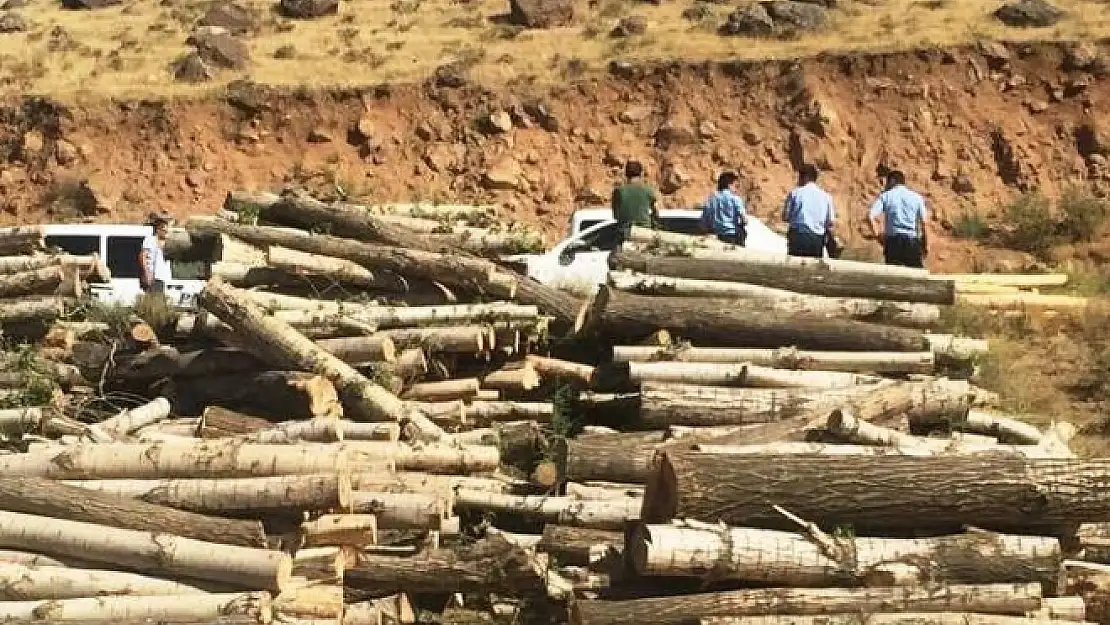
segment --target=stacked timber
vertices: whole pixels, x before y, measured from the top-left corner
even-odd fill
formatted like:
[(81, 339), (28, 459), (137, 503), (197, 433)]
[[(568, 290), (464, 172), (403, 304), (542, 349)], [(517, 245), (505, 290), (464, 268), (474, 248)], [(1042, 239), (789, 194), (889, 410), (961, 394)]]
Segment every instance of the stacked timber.
[[(861, 263), (775, 258), (697, 241), (685, 256), (657, 254), (662, 244), (639, 231), (613, 259), (614, 271), (586, 301), (528, 279), (496, 260), (537, 244), (527, 229), (498, 227), (489, 207), (326, 203), (296, 191), (230, 194), (219, 216), (190, 219), (170, 240), (169, 255), (208, 266), (207, 284), (193, 310), (94, 311), (73, 291), (19, 351), (4, 352), (0, 385), (47, 379), (51, 393), (13, 395), (0, 416), (0, 622), (367, 624), (429, 622), (568, 622), (576, 624), (759, 624), (884, 621), (1023, 625), (1110, 620), (1108, 467), (1105, 460), (1080, 460), (1067, 446), (1075, 428), (998, 412), (998, 397), (968, 380), (985, 341), (937, 332), (941, 311), (965, 293), (998, 294), (975, 277), (948, 278)], [(89, 281), (98, 260), (53, 256), (24, 231), (0, 239), (11, 274), (72, 265)]]

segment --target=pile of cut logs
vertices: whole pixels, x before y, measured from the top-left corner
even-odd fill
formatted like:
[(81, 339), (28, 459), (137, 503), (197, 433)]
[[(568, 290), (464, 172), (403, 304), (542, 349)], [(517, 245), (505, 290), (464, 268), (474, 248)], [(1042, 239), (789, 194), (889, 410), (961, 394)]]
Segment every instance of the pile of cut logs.
[[(211, 274), (195, 310), (140, 316), (143, 310), (96, 318), (96, 307), (60, 301), (58, 315), (0, 317), (0, 328), (30, 343), (4, 357), (8, 368), (56, 386), (49, 400), (0, 410), (0, 623), (509, 623), (770, 625), (867, 622), (1012, 625), (1110, 620), (1110, 501), (1110, 462), (1078, 459), (1067, 446), (1074, 429), (1060, 422), (1042, 429), (996, 411), (997, 397), (967, 381), (985, 341), (929, 332), (964, 284), (988, 284), (984, 277), (951, 278), (860, 263), (778, 258), (639, 230), (612, 258), (610, 279), (585, 298), (539, 284), (498, 263), (497, 255), (526, 248), (527, 231), (493, 231), (488, 210), (470, 207), (369, 207), (323, 202), (291, 190), (280, 194), (231, 194), (218, 217), (190, 219), (170, 240), (172, 258), (204, 261)], [(98, 261), (59, 257), (0, 235), (0, 281), (45, 267), (75, 267), (85, 281)], [(11, 295), (55, 295), (60, 282)]]

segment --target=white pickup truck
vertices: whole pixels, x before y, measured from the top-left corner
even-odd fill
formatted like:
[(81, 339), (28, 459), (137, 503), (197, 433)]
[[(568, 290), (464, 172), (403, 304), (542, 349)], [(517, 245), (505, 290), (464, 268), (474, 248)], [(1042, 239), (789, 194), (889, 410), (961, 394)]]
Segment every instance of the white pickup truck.
[[(153, 234), (152, 226), (113, 224), (51, 224), (43, 226), (47, 248), (56, 248), (66, 253), (78, 255), (98, 254), (107, 265), (111, 273), (111, 280), (106, 284), (90, 284), (90, 293), (96, 301), (115, 304), (132, 305), (141, 294), (139, 256), (144, 238)], [(205, 281), (183, 277), (183, 270), (187, 268), (172, 262), (173, 278), (166, 286), (166, 295), (171, 305), (181, 308), (193, 308), (197, 297), (205, 285)]]
[[(545, 253), (518, 255), (503, 259), (523, 269), (529, 277), (540, 282), (576, 293), (585, 294), (592, 292), (607, 281), (609, 256), (616, 246), (618, 230), (610, 209), (585, 209), (576, 212), (571, 219), (570, 235)], [(787, 255), (786, 238), (770, 229), (759, 219), (749, 215), (746, 249)], [(700, 226), (700, 210), (671, 209), (659, 211), (663, 229), (688, 234), (698, 233)]]

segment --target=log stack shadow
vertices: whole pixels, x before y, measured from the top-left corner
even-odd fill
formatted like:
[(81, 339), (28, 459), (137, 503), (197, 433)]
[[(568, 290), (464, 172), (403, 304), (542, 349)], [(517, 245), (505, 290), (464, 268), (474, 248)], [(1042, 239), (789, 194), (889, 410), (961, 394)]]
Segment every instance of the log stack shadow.
[(0, 622), (63, 623), (515, 623), (756, 625), (878, 623), (1033, 625), (1046, 622), (1106, 622), (1110, 463), (1072, 454), (1067, 423), (1040, 428), (997, 410), (997, 397), (965, 379), (986, 342), (936, 332), (941, 310), (967, 291), (1003, 294), (1023, 282), (1010, 275), (996, 288), (983, 276), (948, 277), (860, 263), (770, 257), (694, 238), (639, 231), (612, 257), (610, 278), (586, 299), (530, 280), (498, 260), (537, 244), (527, 229), (499, 226), (487, 207), (398, 205), (378, 208), (325, 202), (290, 190), (279, 194), (232, 193), (218, 217), (191, 218), (171, 239), (171, 256), (205, 264), (208, 282), (194, 311), (105, 310), (90, 302), (80, 283), (107, 278), (98, 260), (46, 251), (32, 227), (0, 232), (0, 324), (8, 338), (0, 428), (6, 450), (0, 460)]

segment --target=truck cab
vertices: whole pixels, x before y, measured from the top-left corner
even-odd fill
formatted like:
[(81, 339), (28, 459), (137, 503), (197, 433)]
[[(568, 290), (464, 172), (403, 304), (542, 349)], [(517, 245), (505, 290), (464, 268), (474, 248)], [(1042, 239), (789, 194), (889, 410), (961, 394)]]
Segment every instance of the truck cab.
[[(125, 305), (133, 305), (142, 292), (139, 279), (141, 271), (139, 257), (144, 238), (153, 235), (152, 226), (123, 224), (51, 224), (43, 226), (46, 246), (70, 254), (81, 255), (98, 254), (111, 271), (111, 280), (106, 284), (89, 284), (91, 297), (100, 302)], [(196, 297), (206, 284), (203, 280), (189, 279), (188, 271), (190, 267), (178, 267), (176, 263), (171, 263), (173, 278), (166, 286), (166, 295), (171, 305), (180, 308), (191, 308), (195, 306)]]

